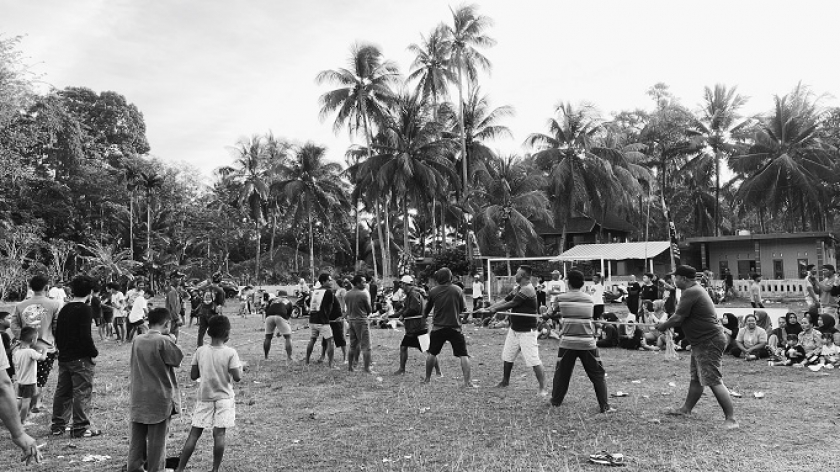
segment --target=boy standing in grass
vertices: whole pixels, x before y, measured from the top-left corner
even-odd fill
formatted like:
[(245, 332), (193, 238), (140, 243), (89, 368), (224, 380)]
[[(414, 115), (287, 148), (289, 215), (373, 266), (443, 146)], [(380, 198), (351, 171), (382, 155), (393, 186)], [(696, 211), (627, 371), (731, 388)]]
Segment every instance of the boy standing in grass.
[(170, 333), (171, 319), (170, 312), (164, 308), (155, 308), (148, 313), (149, 331), (136, 337), (132, 344), (130, 362), (130, 440), (127, 464), (127, 472), (143, 472), (144, 458), (148, 463), (148, 472), (164, 471), (166, 443), (171, 416), (180, 412), (180, 398), (175, 371), (185, 357)]
[(197, 393), (197, 399), (193, 414), (191, 430), (181, 453), (177, 472), (183, 472), (204, 430), (212, 427), (214, 440), (212, 472), (218, 472), (224, 454), (226, 429), (235, 426), (235, 402), (232, 381), (239, 382), (241, 378), (241, 362), (235, 349), (225, 345), (229, 338), (230, 330), (230, 321), (225, 315), (218, 315), (209, 319), (207, 332), (211, 338), (211, 344), (198, 347), (193, 357), (190, 376), (193, 381), (202, 378)]
[(45, 351), (38, 351), (33, 347), (38, 338), (38, 331), (32, 327), (26, 327), (21, 329), (20, 340), (20, 344), (13, 352), (12, 360), (17, 375), (20, 419), (24, 426), (30, 426), (34, 424), (25, 422), (29, 416), (31, 401), (36, 391), (37, 367), (37, 362), (45, 360), (47, 355)]

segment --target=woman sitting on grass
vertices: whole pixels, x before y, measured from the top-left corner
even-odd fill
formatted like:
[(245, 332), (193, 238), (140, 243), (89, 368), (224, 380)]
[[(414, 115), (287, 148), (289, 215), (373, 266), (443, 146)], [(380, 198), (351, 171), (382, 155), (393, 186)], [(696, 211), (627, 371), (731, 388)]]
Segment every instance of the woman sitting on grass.
[(727, 339), (727, 346), (725, 352), (731, 351), (732, 349), (736, 347), (735, 341), (738, 335), (739, 327), (739, 322), (737, 317), (732, 313), (724, 313), (721, 323), (723, 327), (723, 331)]
[(745, 327), (739, 331), (738, 335), (735, 342), (736, 346), (731, 351), (732, 355), (736, 357), (743, 357), (748, 361), (756, 360), (760, 358), (765, 358), (770, 355), (766, 349), (767, 343), (767, 335), (766, 331), (757, 325), (757, 315), (750, 314), (745, 317)]
[(817, 322), (817, 330), (821, 332), (824, 335), (828, 334), (832, 336), (834, 344), (840, 344), (840, 331), (836, 327), (836, 321), (831, 315), (821, 314)]
[(807, 359), (812, 357), (814, 353), (819, 351), (822, 346), (822, 334), (812, 325), (810, 316), (806, 314), (801, 318), (800, 323), (802, 330), (798, 336), (799, 343), (805, 351), (805, 358)]
[(778, 327), (771, 331), (768, 337), (767, 346), (768, 354), (772, 357), (774, 361), (783, 361), (785, 349), (785, 344), (788, 334), (786, 329), (787, 325), (787, 319), (785, 315), (778, 318)]

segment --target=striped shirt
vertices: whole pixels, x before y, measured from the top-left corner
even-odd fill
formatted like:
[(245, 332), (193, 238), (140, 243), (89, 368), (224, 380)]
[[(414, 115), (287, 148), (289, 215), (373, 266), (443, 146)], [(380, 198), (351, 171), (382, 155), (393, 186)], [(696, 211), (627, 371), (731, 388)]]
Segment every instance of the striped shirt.
[(559, 347), (564, 349), (585, 350), (597, 349), (593, 322), (593, 310), (594, 306), (592, 298), (586, 293), (578, 291), (571, 291), (557, 296), (557, 300), (562, 319), (562, 329)]

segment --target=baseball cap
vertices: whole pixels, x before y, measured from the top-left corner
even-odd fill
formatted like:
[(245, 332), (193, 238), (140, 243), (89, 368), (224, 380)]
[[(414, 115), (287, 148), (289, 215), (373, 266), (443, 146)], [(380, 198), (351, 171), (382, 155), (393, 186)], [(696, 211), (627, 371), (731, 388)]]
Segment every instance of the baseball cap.
[(696, 269), (689, 265), (680, 265), (672, 272), (666, 275), (674, 275), (683, 276), (692, 279), (696, 277)]
[(835, 271), (835, 267), (833, 265), (829, 264), (825, 264), (821, 267), (824, 269), (826, 269), (830, 271)]
[(551, 272), (554, 276), (554, 274), (559, 275), (561, 274), (559, 270), (555, 270)]
[(400, 280), (401, 284), (402, 283), (412, 284), (414, 281), (413, 277), (410, 275), (403, 275)]

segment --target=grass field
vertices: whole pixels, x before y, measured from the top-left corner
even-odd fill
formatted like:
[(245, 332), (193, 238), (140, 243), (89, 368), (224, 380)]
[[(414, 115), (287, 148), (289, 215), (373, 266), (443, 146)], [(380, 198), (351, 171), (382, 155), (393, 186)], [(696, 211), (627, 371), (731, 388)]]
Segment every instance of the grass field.
[[(675, 419), (660, 414), (664, 408), (681, 404), (688, 382), (687, 354), (669, 362), (663, 354), (612, 349), (602, 350), (610, 392), (628, 391), (629, 397), (612, 399), (619, 412), (608, 416), (598, 415), (593, 389), (579, 364), (564, 406), (549, 409), (546, 399), (538, 397), (532, 372), (518, 360), (509, 389), (494, 389), (501, 376), (500, 354), (505, 332), (465, 327), (477, 389), (462, 390), (458, 363), (447, 346), (440, 357), (444, 377), (422, 385), (423, 358), (417, 350), (410, 353), (407, 376), (390, 376), (398, 365), (399, 331), (373, 329), (374, 375), (332, 370), (323, 365), (285, 367), (282, 339), (275, 340), (269, 360), (262, 362), (262, 320), (231, 317), (233, 328), (230, 343), (251, 366), (237, 388), (237, 426), (229, 432), (223, 471), (325, 470), (386, 471), (572, 471), (604, 468), (587, 462), (589, 454), (604, 449), (626, 455), (627, 470), (664, 471), (760, 471), (840, 470), (840, 434), (837, 400), (840, 371), (814, 373), (803, 369), (767, 367), (766, 363), (725, 359), (725, 383), (744, 397), (734, 401), (742, 430), (725, 433), (720, 427), (723, 417), (710, 391), (705, 395), (691, 418)], [(49, 415), (40, 416), (28, 431), (44, 445), (45, 462), (31, 470), (119, 471), (127, 453), (128, 347), (106, 341), (97, 343), (100, 349), (95, 380), (92, 419), (105, 435), (90, 440), (49, 437)], [(192, 410), (195, 387), (188, 375), (196, 328), (185, 329), (181, 344), (188, 354), (178, 376), (187, 409)], [(24, 470), (5, 430), (0, 433), (0, 471)], [(189, 428), (189, 416), (174, 419), (168, 445), (168, 455), (178, 455)], [(209, 471), (212, 435), (204, 434), (188, 470)], [(553, 375), (558, 340), (541, 341), (541, 354), (549, 377)], [(303, 358), (308, 330), (294, 332), (294, 358)], [(88, 454), (112, 456), (103, 462), (80, 462)], [(45, 401), (50, 406), (56, 374), (52, 374)], [(763, 400), (752, 397), (755, 391), (766, 392)], [(302, 328), (306, 322), (294, 319), (294, 328)]]

